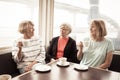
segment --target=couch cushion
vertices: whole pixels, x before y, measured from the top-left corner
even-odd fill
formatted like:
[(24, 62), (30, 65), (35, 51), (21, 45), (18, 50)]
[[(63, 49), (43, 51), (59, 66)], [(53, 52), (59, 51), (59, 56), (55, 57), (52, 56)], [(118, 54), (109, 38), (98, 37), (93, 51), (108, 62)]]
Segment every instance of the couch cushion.
[(113, 58), (110, 66), (108, 69), (113, 71), (120, 72), (120, 55), (118, 54), (113, 54)]
[(9, 53), (1, 54), (0, 55), (0, 74), (9, 74), (13, 77), (19, 74), (20, 74), (18, 68), (17, 70), (17, 65), (16, 64), (12, 58), (12, 53), (10, 51)]

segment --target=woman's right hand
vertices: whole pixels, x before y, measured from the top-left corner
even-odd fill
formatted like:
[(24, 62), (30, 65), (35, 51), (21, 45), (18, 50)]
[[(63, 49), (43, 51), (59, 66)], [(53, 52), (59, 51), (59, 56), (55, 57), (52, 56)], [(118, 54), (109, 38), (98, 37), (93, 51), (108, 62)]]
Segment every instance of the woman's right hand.
[(17, 47), (21, 48), (23, 45), (23, 43), (22, 42), (18, 42)]
[(79, 46), (80, 49), (84, 48), (83, 47), (83, 42), (80, 41)]
[(53, 57), (50, 62), (54, 62), (55, 60)]
[(22, 55), (23, 57), (22, 53), (22, 49), (23, 43), (22, 42), (18, 42), (17, 45), (17, 46), (19, 49), (18, 54), (17, 52), (18, 59), (21, 59)]
[(79, 49), (77, 53), (77, 56), (78, 60), (81, 60), (81, 58), (83, 51), (83, 42), (80, 41), (79, 45)]

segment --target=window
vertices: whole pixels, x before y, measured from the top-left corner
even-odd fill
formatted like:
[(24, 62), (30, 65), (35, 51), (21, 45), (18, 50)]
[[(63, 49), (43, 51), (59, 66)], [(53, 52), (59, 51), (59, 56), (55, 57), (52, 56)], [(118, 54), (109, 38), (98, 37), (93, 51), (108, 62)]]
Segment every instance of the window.
[[(79, 37), (79, 38), (75, 36), (81, 36), (85, 34), (86, 33), (87, 35), (88, 29), (88, 14), (87, 16), (85, 10), (87, 9), (88, 11), (89, 7), (89, 4), (87, 0), (81, 0), (83, 1), (77, 0), (55, 0), (55, 4), (54, 19), (54, 30), (53, 30), (55, 34), (53, 35), (55, 36), (59, 35), (59, 27), (62, 23), (66, 22), (71, 24), (72, 26), (72, 33), (70, 35), (71, 37), (78, 41), (82, 39), (84, 37)], [(82, 4), (87, 4), (87, 6), (86, 6)], [(80, 33), (82, 34), (79, 34)]]
[(120, 7), (119, 3), (120, 5), (120, 1), (118, 0), (112, 1), (114, 0), (99, 0), (99, 10), (101, 14), (102, 17), (106, 20), (106, 24), (108, 33), (108, 37), (119, 38), (120, 38), (119, 34), (120, 32), (120, 21), (119, 23), (120, 19), (120, 14), (119, 16), (120, 12), (118, 8)]
[[(111, 0), (99, 0), (95, 2), (89, 2), (91, 1), (95, 1), (93, 0), (55, 0), (55, 4), (54, 19), (54, 30), (53, 30), (55, 34), (53, 35), (55, 36), (59, 35), (59, 28), (60, 24), (64, 23), (62, 22), (67, 22), (71, 24), (73, 26), (72, 28), (73, 30), (71, 34), (69, 35), (72, 37), (78, 42), (84, 38), (85, 37), (89, 35), (89, 21), (90, 17), (103, 19), (105, 21), (107, 28), (108, 33), (107, 37), (113, 38), (117, 38), (118, 37), (118, 33), (120, 33), (120, 30), (118, 32), (118, 28), (119, 30), (120, 28), (119, 24), (120, 26), (119, 20), (120, 22), (120, 11), (118, 9), (120, 6), (120, 2), (119, 0), (115, 0), (114, 2)], [(115, 6), (110, 6), (113, 5)]]
[(38, 0), (32, 0), (28, 1), (22, 0), (15, 1), (17, 0), (11, 0), (6, 1), (0, 1), (0, 22), (1, 20), (0, 25), (0, 47), (9, 46), (11, 46), (13, 43), (14, 39), (15, 39), (19, 37), (20, 37), (20, 35), (17, 30), (18, 30), (18, 26), (21, 21), (26, 20), (32, 20), (34, 22), (35, 26), (35, 31), (36, 33), (34, 34), (38, 34), (37, 27), (38, 29), (38, 2), (39, 4)]

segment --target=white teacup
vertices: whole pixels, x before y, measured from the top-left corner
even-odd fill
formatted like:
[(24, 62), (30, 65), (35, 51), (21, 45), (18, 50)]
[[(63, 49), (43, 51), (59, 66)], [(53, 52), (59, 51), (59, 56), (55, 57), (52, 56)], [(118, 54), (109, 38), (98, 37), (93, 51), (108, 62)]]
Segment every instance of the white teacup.
[(23, 47), (27, 47), (30, 46), (30, 42), (28, 40), (24, 40), (23, 42), (22, 40), (23, 46)]
[(89, 41), (83, 41), (83, 45), (84, 47), (88, 47)]
[(4, 74), (0, 75), (0, 80), (11, 80), (12, 76), (11, 78), (11, 75), (7, 74)]
[(59, 62), (63, 65), (67, 62), (67, 58), (63, 57), (60, 57), (62, 58), (59, 58)]

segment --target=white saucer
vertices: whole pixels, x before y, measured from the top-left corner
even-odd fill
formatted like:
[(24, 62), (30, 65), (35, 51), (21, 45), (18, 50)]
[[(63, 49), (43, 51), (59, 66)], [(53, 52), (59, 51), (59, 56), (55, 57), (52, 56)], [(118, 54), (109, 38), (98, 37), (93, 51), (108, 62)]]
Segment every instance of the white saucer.
[(69, 66), (71, 64), (69, 62), (65, 62), (63, 65), (62, 63), (58, 61), (57, 64), (58, 66), (65, 67)]
[(74, 64), (74, 69), (83, 71), (88, 70), (88, 66), (79, 64)]
[(8, 74), (1, 74), (0, 76), (0, 80), (11, 80), (12, 76)]
[(49, 72), (51, 69), (51, 67), (47, 65), (39, 64), (39, 63), (34, 66), (34, 70), (40, 72)]

